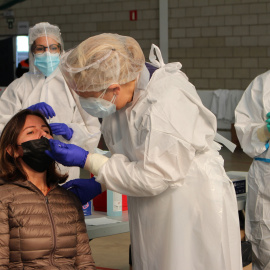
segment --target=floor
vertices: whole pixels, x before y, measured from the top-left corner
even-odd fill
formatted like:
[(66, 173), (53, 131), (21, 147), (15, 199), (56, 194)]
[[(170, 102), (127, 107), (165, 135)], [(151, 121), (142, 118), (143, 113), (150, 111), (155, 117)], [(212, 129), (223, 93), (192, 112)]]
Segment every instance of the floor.
[[(99, 269), (107, 269), (130, 270), (132, 269), (129, 264), (129, 252), (130, 236), (128, 232), (121, 234), (105, 237), (93, 239), (90, 244), (95, 261), (97, 267), (103, 267)], [(236, 149), (234, 153), (231, 153), (230, 151), (223, 147), (220, 152), (224, 159), (224, 166), (226, 171), (248, 171), (250, 165), (252, 160), (239, 149)], [(243, 268), (243, 270), (249, 270), (253, 269), (251, 264)], [(244, 237), (244, 233), (245, 232), (241, 231), (241, 236)]]

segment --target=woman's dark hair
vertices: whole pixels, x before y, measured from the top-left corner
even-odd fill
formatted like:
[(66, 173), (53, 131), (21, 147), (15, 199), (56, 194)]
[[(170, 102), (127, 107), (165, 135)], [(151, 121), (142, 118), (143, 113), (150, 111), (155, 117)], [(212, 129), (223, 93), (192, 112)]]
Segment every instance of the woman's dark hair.
[[(41, 113), (27, 109), (24, 109), (13, 116), (10, 120), (6, 125), (2, 132), (0, 139), (0, 178), (7, 182), (12, 182), (18, 180), (27, 180), (28, 177), (22, 166), (18, 159), (19, 158), (14, 158), (14, 154), (18, 149), (17, 140), (20, 133), (25, 123), (27, 115), (31, 115), (36, 116), (41, 118), (50, 130), (50, 134), (52, 135), (51, 129), (45, 118)], [(68, 174), (63, 175), (56, 171), (56, 163), (53, 161), (47, 170), (47, 185), (49, 186), (56, 183), (64, 183), (68, 177)], [(9, 148), (10, 154), (7, 152), (7, 148)]]

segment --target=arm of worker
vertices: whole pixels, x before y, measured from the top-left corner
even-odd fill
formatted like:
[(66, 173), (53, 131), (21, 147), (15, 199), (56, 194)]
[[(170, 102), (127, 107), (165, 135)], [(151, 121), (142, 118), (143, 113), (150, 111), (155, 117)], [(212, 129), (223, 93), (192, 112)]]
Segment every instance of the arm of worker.
[(72, 192), (78, 197), (82, 204), (83, 205), (85, 204), (107, 189), (106, 188), (106, 187), (95, 181), (95, 177), (93, 177), (89, 179), (77, 179), (71, 180), (62, 185), (62, 187)]
[[(89, 152), (73, 144), (66, 144), (56, 140), (50, 139), (50, 150), (46, 150), (45, 153), (58, 162), (66, 166), (78, 166), (87, 170), (97, 176), (98, 180), (97, 181), (106, 186), (108, 189), (132, 196), (151, 196), (159, 194), (168, 188), (168, 184), (164, 176), (160, 175), (158, 170), (153, 172), (149, 171), (149, 168), (145, 169), (142, 162), (130, 162), (125, 156), (117, 154), (112, 156), (110, 159), (100, 154), (89, 154)], [(172, 158), (170, 162), (165, 158), (163, 166), (167, 165), (171, 162), (170, 168), (166, 167), (169, 171), (167, 177), (170, 178), (169, 173), (175, 173), (173, 167), (177, 165), (178, 159)], [(187, 161), (186, 163), (184, 158), (182, 164), (186, 171), (188, 170)], [(167, 155), (170, 155), (169, 150)], [(159, 162), (162, 163), (163, 159)]]
[[(29, 80), (25, 80), (24, 76), (21, 78), (17, 79), (10, 84), (4, 91), (5, 92), (1, 95), (0, 102), (0, 131), (2, 131), (5, 125), (10, 119), (12, 116), (22, 109), (25, 108), (25, 104), (22, 104), (25, 97), (29, 96), (31, 92), (32, 86), (28, 86)], [(41, 112), (47, 119), (51, 118), (55, 116), (55, 112), (51, 106), (44, 102), (40, 102), (27, 107), (29, 109)]]
[(0, 270), (5, 270), (9, 269), (9, 240), (10, 236), (9, 233), (10, 233), (8, 217), (8, 210), (6, 206), (0, 201), (0, 225), (1, 223), (0, 230)]
[[(146, 141), (151, 143), (147, 148), (142, 160), (132, 161), (122, 154), (115, 154), (106, 162), (100, 167), (96, 179), (99, 183), (106, 185), (107, 189), (130, 196), (137, 197), (146, 197), (159, 195), (170, 187), (173, 188), (183, 184), (186, 175), (189, 169), (195, 154), (194, 148), (189, 144), (184, 142), (180, 143), (172, 136), (167, 136), (167, 134), (152, 131), (151, 134), (147, 135)], [(87, 157), (85, 168), (89, 168), (88, 164), (92, 162)], [(95, 158), (91, 154), (90, 158)]]
[(11, 118), (12, 116), (22, 109), (22, 97), (24, 94), (24, 90), (23, 86), (20, 92), (21, 82), (21, 78), (15, 80), (5, 89), (0, 98), (0, 133), (1, 133), (6, 124)]
[(248, 155), (253, 158), (260, 155), (268, 149), (268, 141), (270, 136), (268, 134), (268, 130), (265, 122), (267, 119), (266, 115), (268, 112), (264, 106), (264, 102), (263, 100), (268, 91), (265, 89), (270, 82), (270, 78), (258, 76), (250, 84), (245, 91), (239, 103), (236, 108), (235, 113), (235, 127), (237, 134), (239, 140), (244, 152)]

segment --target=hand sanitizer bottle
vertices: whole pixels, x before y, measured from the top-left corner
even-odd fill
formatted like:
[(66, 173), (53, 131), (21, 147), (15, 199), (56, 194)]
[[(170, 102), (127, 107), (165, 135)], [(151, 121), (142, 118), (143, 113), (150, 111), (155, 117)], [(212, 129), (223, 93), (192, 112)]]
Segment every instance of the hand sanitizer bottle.
[(121, 216), (122, 214), (122, 194), (120, 194), (116, 192), (110, 191), (112, 190), (107, 190), (107, 215), (110, 216)]

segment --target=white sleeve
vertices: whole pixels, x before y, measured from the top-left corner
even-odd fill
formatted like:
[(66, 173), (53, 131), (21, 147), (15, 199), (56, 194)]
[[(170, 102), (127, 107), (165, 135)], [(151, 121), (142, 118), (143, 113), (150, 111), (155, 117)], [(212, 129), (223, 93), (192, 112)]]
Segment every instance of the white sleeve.
[(95, 181), (106, 185), (107, 189), (123, 194), (130, 196), (140, 197), (147, 196), (152, 196), (157, 195), (161, 193), (167, 189), (169, 185), (163, 180), (162, 176), (153, 173), (143, 168), (143, 161), (134, 162), (130, 162), (126, 156), (118, 154), (115, 154), (100, 168), (98, 176)]
[(259, 155), (264, 152), (267, 148), (265, 142), (261, 142), (258, 137), (257, 131), (265, 125), (266, 115), (268, 111), (264, 106), (263, 98), (264, 92), (265, 82), (262, 76), (258, 76), (258, 77), (254, 79), (245, 91), (239, 103), (236, 108), (235, 113), (235, 127), (239, 141), (244, 152), (252, 158)]
[[(12, 116), (22, 109), (22, 102), (20, 97), (21, 93), (17, 90), (22, 87), (22, 78), (21, 78), (14, 80), (4, 91), (0, 98), (0, 133), (2, 133), (2, 131), (5, 126)], [(21, 92), (23, 92), (23, 89), (21, 89)]]

